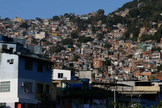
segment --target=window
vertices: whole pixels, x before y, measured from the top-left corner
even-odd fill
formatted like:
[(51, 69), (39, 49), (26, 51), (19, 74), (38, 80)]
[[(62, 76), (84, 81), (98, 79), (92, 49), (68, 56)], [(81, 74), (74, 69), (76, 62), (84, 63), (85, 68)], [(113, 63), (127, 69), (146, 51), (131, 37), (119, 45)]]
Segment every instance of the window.
[(0, 82), (0, 92), (10, 92), (10, 81), (6, 81), (8, 82)]
[(7, 45), (2, 45), (2, 50), (7, 49)]
[(58, 73), (58, 78), (63, 78), (63, 73)]
[(14, 63), (14, 59), (9, 59), (8, 58), (7, 63), (12, 64)]
[(46, 85), (46, 93), (49, 94), (49, 85)]
[(37, 71), (39, 72), (43, 72), (43, 63), (41, 62), (37, 62)]
[(9, 50), (13, 52), (14, 50), (13, 46), (12, 48), (11, 46)]
[(42, 92), (43, 94), (43, 84), (37, 84), (37, 93), (41, 94)]
[(32, 93), (32, 83), (30, 82), (25, 82), (25, 92), (28, 93)]
[(27, 60), (26, 58), (25, 63), (25, 69), (28, 70), (33, 70), (33, 61), (31, 60)]
[(5, 108), (6, 107), (6, 103), (0, 103), (0, 108)]

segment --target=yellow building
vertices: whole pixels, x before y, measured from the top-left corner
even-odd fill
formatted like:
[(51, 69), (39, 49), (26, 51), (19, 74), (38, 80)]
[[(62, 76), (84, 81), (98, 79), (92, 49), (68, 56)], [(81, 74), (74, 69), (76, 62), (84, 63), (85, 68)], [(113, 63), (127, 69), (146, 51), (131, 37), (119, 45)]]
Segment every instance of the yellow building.
[(57, 36), (57, 33), (51, 33), (52, 36)]
[(67, 50), (71, 52), (72, 49), (71, 48), (67, 48)]
[(17, 18), (17, 15), (15, 18), (16, 23), (17, 22), (22, 22), (22, 18)]
[(129, 47), (129, 43), (124, 44), (127, 46), (125, 47)]
[(68, 58), (68, 60), (72, 60), (72, 58)]

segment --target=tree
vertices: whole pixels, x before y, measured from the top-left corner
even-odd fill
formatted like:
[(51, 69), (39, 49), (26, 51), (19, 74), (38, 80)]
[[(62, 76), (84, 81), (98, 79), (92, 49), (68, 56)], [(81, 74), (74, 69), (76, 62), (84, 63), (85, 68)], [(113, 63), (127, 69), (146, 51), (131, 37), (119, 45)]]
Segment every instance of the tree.
[(151, 52), (158, 51), (159, 51), (160, 53), (161, 49), (160, 47), (156, 48), (155, 47), (151, 49)]
[(78, 34), (75, 30), (74, 32), (71, 32), (71, 38), (76, 39), (74, 38), (78, 38)]
[(53, 16), (53, 19), (51, 20), (55, 21), (56, 19), (56, 21), (61, 19), (58, 17), (60, 16)]
[(150, 75), (149, 80), (154, 80), (155, 78), (155, 74), (151, 74), (151, 77)]
[(154, 37), (152, 35), (144, 34), (143, 34), (140, 39), (142, 41), (150, 40), (154, 40)]
[(109, 43), (107, 43), (104, 45), (105, 46), (103, 47), (108, 49), (112, 47), (113, 46)]
[(107, 59), (105, 61), (105, 66), (110, 66), (111, 64), (111, 60)]
[(61, 50), (65, 50), (65, 48), (59, 45), (57, 47), (53, 46), (50, 48), (50, 54), (53, 54), (55, 51), (57, 53), (63, 51)]
[(34, 18), (40, 22), (42, 22), (42, 19), (38, 17)]
[(137, 9), (133, 9), (129, 11), (129, 16), (132, 17), (138, 17), (136, 16), (140, 15), (140, 11)]
[(132, 58), (133, 56), (134, 55), (131, 54), (127, 55), (127, 58)]
[(82, 43), (86, 43), (93, 40), (91, 37), (80, 36), (78, 42)]
[(63, 45), (73, 45), (73, 40), (71, 38), (67, 38), (65, 39), (64, 39), (61, 41)]
[(25, 22), (24, 22), (19, 26), (22, 28), (28, 29), (29, 27), (29, 25)]
[(104, 10), (102, 9), (100, 9), (96, 12), (99, 14), (104, 15)]
[(74, 55), (74, 61), (78, 61), (78, 57), (79, 58), (81, 57), (78, 55)]
[(10, 21), (10, 18), (7, 17), (3, 20), (7, 21)]
[(158, 72), (162, 71), (162, 65), (158, 66), (157, 65), (157, 70)]
[(67, 13), (65, 13), (64, 16), (66, 18), (68, 18), (70, 15)]
[(98, 40), (102, 40), (104, 38), (104, 34), (97, 34), (97, 36)]

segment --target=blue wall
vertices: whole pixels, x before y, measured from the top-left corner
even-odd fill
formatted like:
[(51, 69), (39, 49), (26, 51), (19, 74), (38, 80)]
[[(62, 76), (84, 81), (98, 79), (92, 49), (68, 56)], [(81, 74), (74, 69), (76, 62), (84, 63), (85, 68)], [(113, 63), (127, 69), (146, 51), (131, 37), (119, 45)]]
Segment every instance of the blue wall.
[(19, 68), (18, 66), (19, 70), (18, 75), (19, 78), (23, 78), (35, 80), (41, 82), (52, 82), (52, 69), (48, 69), (47, 71), (46, 66), (46, 64), (51, 64), (51, 65), (53, 64), (46, 61), (43, 61), (44, 65), (43, 72), (38, 72), (37, 69), (37, 63), (38, 59), (34, 59), (33, 57), (32, 61), (33, 59), (33, 70), (26, 70), (25, 67), (25, 59), (29, 59), (29, 58), (21, 56), (19, 56)]

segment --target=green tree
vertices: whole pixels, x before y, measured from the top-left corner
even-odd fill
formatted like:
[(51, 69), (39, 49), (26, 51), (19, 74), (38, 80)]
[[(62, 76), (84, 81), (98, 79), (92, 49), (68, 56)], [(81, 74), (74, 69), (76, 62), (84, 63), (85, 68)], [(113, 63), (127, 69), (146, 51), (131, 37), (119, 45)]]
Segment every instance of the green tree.
[(66, 38), (67, 39), (64, 39), (60, 42), (64, 45), (73, 45), (73, 40), (70, 38)]
[(140, 11), (137, 9), (133, 9), (129, 11), (129, 16), (132, 17), (138, 17), (136, 16), (140, 15)]
[(91, 37), (80, 36), (78, 42), (82, 43), (86, 43), (93, 40)]
[(55, 21), (60, 20), (59, 16), (56, 15), (55, 17), (54, 15), (52, 20)]
[(159, 51), (160, 53), (161, 49), (160, 47), (155, 48), (155, 47), (151, 49), (151, 52), (158, 51)]
[(53, 54), (55, 51), (57, 53), (63, 51), (61, 50), (65, 50), (65, 48), (59, 45), (56, 47), (57, 46), (52, 46), (50, 49), (50, 54)]
[(127, 55), (127, 58), (132, 58), (133, 56), (134, 55), (131, 54)]
[(78, 33), (76, 31), (72, 31), (74, 32), (71, 32), (71, 38), (76, 39), (74, 38), (78, 38)]
[(98, 40), (102, 40), (104, 38), (104, 34), (97, 34), (97, 36)]
[(29, 25), (25, 22), (24, 22), (19, 26), (22, 28), (28, 29), (29, 27)]
[(3, 20), (7, 21), (10, 21), (10, 18), (7, 17)]
[(79, 58), (81, 57), (78, 55), (74, 55), (74, 61), (78, 61), (78, 57)]
[(140, 39), (141, 41), (152, 40), (155, 38), (151, 35), (145, 34), (143, 34)]
[(67, 13), (65, 13), (64, 16), (66, 18), (68, 18), (70, 15)]
[(43, 22), (41, 18), (37, 17), (35, 19), (42, 23)]
[(157, 70), (158, 72), (162, 71), (162, 65), (158, 66), (157, 65)]
[(113, 46), (109, 43), (107, 43), (104, 45), (105, 46), (103, 47), (108, 49), (112, 47)]
[(105, 66), (110, 66), (111, 64), (111, 60), (107, 59), (105, 61)]

